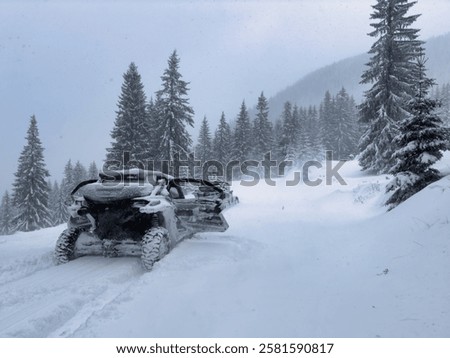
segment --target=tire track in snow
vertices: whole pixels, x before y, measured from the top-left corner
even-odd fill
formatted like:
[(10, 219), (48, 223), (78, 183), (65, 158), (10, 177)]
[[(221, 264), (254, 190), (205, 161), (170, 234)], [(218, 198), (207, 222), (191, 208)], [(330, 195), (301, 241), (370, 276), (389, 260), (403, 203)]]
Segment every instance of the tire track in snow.
[(128, 291), (129, 286), (140, 277), (143, 272), (139, 260), (132, 258), (107, 259), (100, 257), (84, 257), (76, 260), (65, 265), (55, 266), (48, 269), (39, 271), (35, 274), (14, 282), (4, 285), (0, 289), (0, 337), (27, 337), (68, 336), (78, 328), (95, 312), (101, 310), (123, 293)]
[(75, 332), (86, 325), (86, 323), (91, 317), (105, 309), (114, 302), (122, 295), (127, 292), (130, 286), (132, 286), (135, 280), (131, 280), (125, 287), (122, 285), (109, 289), (100, 295), (93, 301), (86, 304), (78, 311), (76, 315), (67, 321), (62, 325), (48, 335), (49, 338), (63, 338), (72, 337)]

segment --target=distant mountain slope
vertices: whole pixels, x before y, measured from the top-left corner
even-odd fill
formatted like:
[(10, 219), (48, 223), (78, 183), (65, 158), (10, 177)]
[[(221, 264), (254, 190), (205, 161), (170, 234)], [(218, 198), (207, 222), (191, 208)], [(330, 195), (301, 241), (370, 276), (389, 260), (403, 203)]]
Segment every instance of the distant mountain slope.
[[(361, 100), (363, 93), (368, 87), (359, 84), (362, 74), (369, 59), (369, 54), (362, 54), (357, 56), (351, 57), (340, 61), (319, 69), (307, 75), (269, 99), (269, 104), (271, 112), (271, 117), (274, 119), (278, 117), (282, 111), (284, 103), (288, 100), (300, 106), (318, 105), (322, 100), (327, 89), (333, 94), (337, 93), (342, 87), (346, 88), (347, 92), (354, 96), (357, 103)], [(450, 82), (450, 33), (437, 37), (433, 37), (426, 42), (426, 53), (429, 60), (427, 64), (429, 71), (429, 75), (434, 78), (440, 83)]]

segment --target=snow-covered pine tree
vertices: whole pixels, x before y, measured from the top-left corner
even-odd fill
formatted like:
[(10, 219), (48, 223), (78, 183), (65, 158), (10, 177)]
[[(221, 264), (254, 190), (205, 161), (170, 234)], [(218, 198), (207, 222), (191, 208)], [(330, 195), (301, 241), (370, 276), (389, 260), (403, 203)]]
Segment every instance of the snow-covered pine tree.
[(158, 148), (159, 143), (158, 138), (157, 132), (158, 128), (158, 114), (157, 110), (158, 106), (152, 97), (147, 105), (147, 115), (146, 128), (147, 126), (146, 132), (148, 136), (148, 153), (146, 154), (146, 158), (151, 161), (157, 159), (159, 151)]
[[(446, 128), (449, 130), (450, 128), (450, 83), (447, 83), (442, 86), (441, 97), (442, 95), (442, 100), (443, 106), (442, 104), (443, 109), (441, 113), (442, 113), (442, 119)], [(450, 144), (448, 148), (450, 151)]]
[(93, 162), (91, 162), (89, 166), (87, 175), (87, 179), (97, 179), (99, 174), (99, 171), (95, 162), (94, 160)]
[(280, 151), (279, 144), (281, 141), (283, 130), (283, 123), (280, 115), (279, 117), (275, 119), (273, 127), (273, 136), (272, 153), (272, 157), (276, 158), (278, 161), (280, 158)]
[(12, 223), (13, 217), (13, 210), (11, 201), (10, 196), (8, 191), (5, 191), (0, 206), (0, 235), (8, 235), (13, 233), (13, 227)]
[(441, 94), (442, 100), (441, 98), (442, 106), (442, 112), (441, 110), (442, 115), (442, 119), (444, 123), (444, 125), (448, 128), (450, 128), (450, 83), (445, 83), (447, 84), (442, 85)]
[(194, 127), (194, 109), (189, 105), (188, 90), (188, 82), (182, 80), (182, 76), (179, 71), (179, 66), (180, 60), (175, 49), (169, 58), (168, 63), (168, 67), (161, 76), (162, 82), (162, 88), (156, 93), (157, 97), (155, 104), (155, 108), (158, 120), (157, 136), (158, 144), (158, 159), (170, 161), (173, 164), (176, 177), (179, 173), (175, 172), (180, 169), (178, 163), (179, 158), (188, 155), (192, 144), (192, 139), (186, 127), (189, 126)]
[(438, 100), (441, 104), (440, 108), (436, 112), (441, 119), (442, 119), (447, 137), (447, 150), (450, 150), (450, 83), (445, 83), (440, 88), (436, 86), (432, 94), (432, 98)]
[(358, 122), (358, 118), (356, 110), (357, 107), (353, 98), (347, 92), (343, 87), (336, 96), (332, 96), (329, 91), (326, 92), (319, 111), (320, 136), (323, 146), (322, 150), (328, 150), (332, 151), (334, 159), (347, 159), (356, 154), (358, 142), (361, 136), (361, 126)]
[(314, 106), (309, 106), (306, 115), (306, 127), (305, 129), (309, 138), (310, 144), (308, 157), (310, 158), (307, 160), (323, 160), (325, 157), (325, 152), (322, 140), (322, 135), (321, 128), (318, 115), (318, 109)]
[(298, 158), (299, 162), (305, 162), (313, 159), (314, 156), (310, 149), (314, 146), (311, 142), (310, 134), (310, 130), (308, 122), (308, 114), (306, 109), (300, 106), (299, 111), (299, 124), (298, 147)]
[(67, 206), (64, 201), (63, 193), (62, 189), (62, 185), (59, 185), (57, 181), (55, 181), (52, 186), (51, 205), (53, 225), (58, 225), (62, 224), (66, 222), (69, 216), (69, 214), (67, 210)]
[(431, 183), (440, 178), (439, 171), (430, 167), (442, 157), (442, 153), (446, 148), (446, 139), (442, 121), (435, 112), (438, 105), (437, 101), (428, 97), (429, 91), (434, 81), (426, 77), (425, 60), (421, 57), (418, 61), (418, 82), (414, 99), (409, 104), (411, 115), (401, 121), (400, 125), (402, 132), (394, 138), (398, 148), (393, 155), (395, 163), (391, 171), (396, 176), (387, 187), (387, 192), (393, 192), (385, 204), (391, 209), (404, 201)]
[(58, 225), (67, 222), (69, 217), (68, 206), (72, 204), (72, 200), (70, 197), (70, 190), (68, 194), (66, 191), (65, 179), (64, 178), (59, 186), (58, 196), (55, 201), (54, 212), (54, 217), (55, 225)]
[(334, 119), (335, 146), (333, 146), (333, 156), (335, 160), (348, 159), (353, 154), (355, 154), (358, 141), (358, 126), (356, 118), (355, 109), (354, 111), (355, 106), (354, 102), (346, 92), (345, 88), (342, 88), (335, 97), (334, 104), (334, 113), (335, 121)]
[(232, 159), (240, 161), (242, 163), (246, 160), (250, 159), (252, 144), (251, 146), (252, 140), (251, 125), (249, 116), (244, 100), (241, 105), (239, 114), (235, 125), (233, 143), (233, 157)]
[(66, 205), (70, 205), (72, 201), (70, 195), (70, 194), (75, 187), (78, 183), (75, 182), (74, 173), (74, 168), (73, 168), (71, 160), (69, 158), (69, 160), (66, 164), (64, 170), (64, 176), (60, 186), (61, 194), (61, 195), (63, 199), (63, 203)]
[(207, 120), (206, 115), (203, 120), (201, 125), (197, 144), (195, 148), (195, 155), (196, 159), (200, 160), (202, 164), (207, 161), (212, 159), (212, 141), (210, 129), (208, 120)]
[(281, 136), (279, 139), (278, 148), (279, 146), (278, 153), (279, 159), (283, 161), (284, 160), (294, 161), (296, 156), (297, 142), (297, 137), (298, 123), (295, 123), (293, 113), (292, 103), (288, 101), (284, 103), (283, 111), (281, 115), (281, 121), (282, 125)]
[(319, 117), (320, 124), (322, 137), (322, 141), (326, 150), (330, 150), (334, 151), (336, 147), (336, 135), (335, 137), (336, 126), (335, 119), (336, 121), (335, 110), (335, 103), (329, 91), (326, 91), (323, 101), (321, 105), (321, 109)]
[[(114, 127), (111, 133), (112, 142), (110, 148), (107, 148), (107, 161), (114, 161), (116, 165), (121, 162), (125, 167), (136, 166), (137, 161), (145, 162), (149, 149), (149, 136), (147, 132), (147, 114), (146, 110), (147, 104), (143, 86), (137, 66), (132, 62), (123, 77), (124, 80), (121, 89), (121, 93), (119, 97), (118, 106)], [(132, 162), (129, 165), (128, 161)], [(127, 161), (127, 163), (122, 162)]]
[(301, 109), (296, 104), (293, 106), (292, 115), (292, 120), (293, 128), (294, 132), (292, 137), (294, 141), (292, 145), (290, 146), (290, 150), (286, 159), (291, 160), (295, 163), (298, 164), (300, 155), (299, 149), (300, 145), (299, 141), (300, 139), (301, 123)]
[(15, 174), (15, 180), (13, 186), (13, 203), (16, 207), (18, 212), (13, 221), (16, 230), (21, 231), (31, 231), (51, 225), (48, 207), (48, 202), (49, 188), (46, 179), (50, 175), (45, 166), (44, 156), (43, 153), (44, 149), (39, 137), (39, 133), (35, 116), (31, 117), (26, 139), (27, 143), (24, 147), (18, 160), (18, 168)]
[(410, 27), (420, 15), (407, 15), (408, 11), (417, 2), (406, 0), (377, 0), (377, 4), (373, 6), (374, 11), (371, 15), (371, 19), (377, 21), (370, 25), (375, 29), (369, 35), (377, 39), (368, 53), (372, 56), (367, 66), (370, 67), (363, 73), (361, 84), (372, 84), (371, 88), (365, 92), (364, 102), (360, 105), (360, 120), (368, 125), (367, 130), (361, 139), (359, 146), (360, 153), (359, 162), (363, 169), (385, 174), (390, 171), (393, 165), (392, 155), (396, 148), (392, 145), (393, 139), (398, 133), (398, 123), (409, 114), (408, 102), (413, 98), (417, 74), (417, 68), (415, 59), (423, 53), (422, 42), (417, 39), (419, 30)]
[(222, 164), (224, 168), (231, 159), (232, 141), (232, 134), (230, 126), (226, 120), (224, 112), (222, 112), (218, 127), (216, 129), (213, 141), (213, 159), (218, 161)]
[(80, 163), (78, 160), (73, 168), (73, 180), (75, 185), (77, 185), (81, 182), (88, 179), (88, 174), (86, 169), (83, 164)]
[(58, 211), (59, 207), (58, 203), (60, 199), (60, 189), (59, 185), (57, 181), (52, 182), (54, 183), (48, 182), (48, 185), (50, 189), (49, 193), (48, 206), (50, 214), (51, 227), (60, 224), (60, 223), (59, 221), (58, 223), (56, 218), (58, 214), (57, 209)]
[(263, 92), (262, 92), (258, 99), (258, 102), (256, 108), (257, 113), (253, 123), (253, 160), (263, 160), (265, 154), (269, 152), (272, 148), (273, 144), (273, 131), (272, 124), (269, 119), (269, 109), (268, 102)]

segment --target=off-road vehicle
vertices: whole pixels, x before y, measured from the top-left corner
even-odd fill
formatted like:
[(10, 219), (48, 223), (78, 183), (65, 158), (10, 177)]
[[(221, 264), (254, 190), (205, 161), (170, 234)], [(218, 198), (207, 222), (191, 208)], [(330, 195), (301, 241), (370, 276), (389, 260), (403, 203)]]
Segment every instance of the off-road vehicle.
[(167, 254), (178, 242), (191, 236), (196, 233), (212, 231), (221, 232), (227, 229), (228, 225), (221, 212), (227, 204), (226, 195), (223, 189), (208, 181), (196, 179), (173, 178), (160, 172), (137, 169), (130, 169), (101, 173), (98, 180), (90, 180), (80, 183), (72, 192), (73, 204), (69, 206), (69, 215), (68, 228), (61, 234), (57, 241), (54, 255), (56, 263), (61, 264), (85, 255), (102, 255), (107, 257), (126, 256), (140, 256), (145, 269), (150, 270), (155, 262)]

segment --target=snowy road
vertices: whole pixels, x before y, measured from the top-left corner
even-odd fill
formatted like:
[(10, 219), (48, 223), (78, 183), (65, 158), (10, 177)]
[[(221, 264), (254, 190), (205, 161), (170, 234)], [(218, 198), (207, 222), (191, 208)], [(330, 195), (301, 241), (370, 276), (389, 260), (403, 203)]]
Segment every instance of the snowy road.
[(65, 265), (50, 267), (36, 272), (16, 281), (10, 282), (1, 286), (0, 291), (0, 336), (5, 337), (11, 336), (30, 337), (63, 337), (72, 335), (81, 326), (96, 312), (110, 304), (126, 291), (138, 278), (142, 271), (137, 261), (128, 258), (116, 260), (108, 259), (98, 259), (91, 257), (85, 257)]
[(138, 258), (123, 258), (83, 257), (64, 265), (54, 266), (51, 257), (56, 239), (63, 227), (0, 237), (0, 337), (444, 337), (450, 337), (450, 261), (448, 257), (450, 250), (450, 176), (430, 186), (393, 212), (385, 213), (381, 205), (386, 177), (365, 177), (352, 165), (343, 172), (348, 185), (311, 187), (304, 186), (288, 187), (280, 182), (274, 187), (263, 184), (253, 187), (235, 186), (242, 203), (224, 212), (231, 228), (225, 233), (203, 234), (181, 243), (149, 272), (143, 271)]

